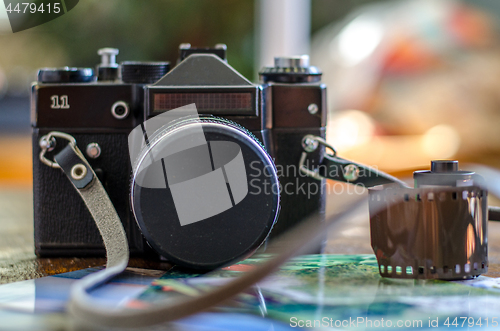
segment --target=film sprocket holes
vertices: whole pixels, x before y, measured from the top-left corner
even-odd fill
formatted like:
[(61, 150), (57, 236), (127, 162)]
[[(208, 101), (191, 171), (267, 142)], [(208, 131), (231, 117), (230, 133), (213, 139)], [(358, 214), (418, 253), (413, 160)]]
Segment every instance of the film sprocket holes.
[(487, 242), (487, 198), (488, 192), (484, 189), (484, 181), (479, 175), (469, 171), (458, 171), (458, 161), (432, 161), (431, 171), (418, 171), (414, 172), (415, 188), (401, 188), (389, 187), (382, 189), (369, 189), (371, 243), (379, 264), (380, 276), (395, 278), (431, 279), (465, 279), (475, 277), (487, 271), (488, 265)]
[[(320, 82), (321, 72), (307, 64), (306, 57), (284, 59), (278, 57), (275, 67), (264, 69), (261, 73), (262, 85), (253, 84), (227, 64), (224, 44), (215, 48), (197, 49), (181, 44), (179, 64), (171, 70), (168, 62), (123, 62), (118, 66), (115, 61), (117, 49), (102, 49), (99, 53), (102, 59), (96, 71), (86, 68), (41, 69), (32, 91), (33, 158), (35, 233), (35, 251), (38, 256), (71, 256), (104, 255), (102, 240), (90, 214), (80, 197), (62, 173), (53, 171), (39, 160), (41, 138), (53, 131), (62, 131), (74, 137), (80, 150), (87, 152), (86, 159), (104, 186), (125, 228), (131, 253), (142, 256), (160, 256), (180, 265), (192, 268), (209, 269), (234, 262), (251, 254), (267, 237), (279, 235), (310, 214), (324, 215), (324, 189), (317, 189), (314, 194), (299, 189), (280, 193), (279, 187), (289, 184), (301, 187), (311, 184), (322, 187), (325, 183), (293, 172), (281, 177), (278, 183), (274, 162), (282, 168), (297, 164), (302, 154), (301, 141), (305, 135), (325, 136), (326, 110), (326, 87)], [(321, 161), (324, 151), (322, 147), (308, 155), (308, 165), (313, 166)], [(47, 154), (49, 158), (59, 153), (65, 144), (54, 139)]]

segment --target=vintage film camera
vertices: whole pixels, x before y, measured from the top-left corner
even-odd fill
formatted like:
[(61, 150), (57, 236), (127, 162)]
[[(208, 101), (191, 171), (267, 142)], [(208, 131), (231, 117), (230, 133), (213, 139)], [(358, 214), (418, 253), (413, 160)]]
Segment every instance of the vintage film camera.
[[(324, 138), (326, 118), (326, 87), (320, 82), (321, 74), (318, 69), (309, 65), (307, 56), (275, 59), (275, 66), (265, 68), (259, 73), (263, 84), (253, 84), (227, 64), (225, 45), (199, 49), (182, 44), (178, 65), (171, 70), (168, 62), (122, 62), (119, 66), (115, 60), (118, 50), (109, 48), (99, 50), (102, 60), (96, 71), (86, 68), (41, 69), (32, 90), (33, 161), (35, 250), (37, 256), (99, 256), (105, 253), (101, 237), (85, 204), (64, 174), (51, 168), (58, 164), (48, 160), (62, 152), (65, 141), (51, 136), (49, 141), (41, 139), (50, 132), (56, 131), (71, 135), (104, 186), (125, 228), (131, 253), (140, 256), (159, 256), (188, 268), (208, 269), (227, 264), (248, 256), (268, 238), (278, 236), (308, 215), (316, 213), (320, 222), (325, 206), (324, 181), (300, 175), (297, 167), (302, 151), (301, 142), (306, 134)], [(130, 157), (129, 134), (136, 128), (142, 128), (144, 145), (138, 155), (154, 154), (153, 145), (186, 143), (193, 140), (182, 131), (193, 123), (202, 129), (209, 148), (212, 171), (222, 168), (233, 207), (200, 221), (179, 224), (172, 181), (181, 181), (178, 176), (156, 187), (140, 187)], [(248, 191), (235, 191), (228, 167), (217, 165), (217, 152), (213, 147), (218, 140), (239, 144), (249, 183)], [(171, 110), (191, 104), (196, 104), (198, 116), (153, 129), (145, 124)], [(322, 160), (324, 150), (321, 146), (308, 154), (309, 166)], [(209, 158), (185, 162), (199, 175), (205, 174), (202, 166)], [(311, 192), (294, 189), (311, 183), (321, 188)], [(188, 201), (183, 207), (185, 211), (199, 206)], [(195, 186), (190, 193), (198, 194)], [(48, 151), (41, 157), (42, 148)], [(170, 165), (162, 164), (164, 171)]]

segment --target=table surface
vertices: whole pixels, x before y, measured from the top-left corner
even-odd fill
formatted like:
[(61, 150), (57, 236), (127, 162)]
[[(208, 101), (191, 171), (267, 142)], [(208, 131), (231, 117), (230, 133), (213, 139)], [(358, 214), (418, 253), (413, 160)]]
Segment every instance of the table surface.
[[(10, 283), (28, 279), (32, 279), (93, 267), (105, 265), (105, 258), (37, 258), (34, 253), (33, 226), (32, 192), (30, 188), (19, 189), (0, 189), (0, 284)], [(348, 220), (334, 224), (329, 232), (326, 253), (339, 254), (373, 254), (370, 244), (368, 203), (365, 208)], [(20, 318), (29, 328), (35, 325), (43, 325), (43, 330), (59, 330), (66, 329), (70, 322), (65, 314), (40, 315), (14, 314), (0, 311), (0, 320), (4, 319), (17, 328)], [(489, 272), (484, 276), (495, 277), (500, 277), (500, 223), (489, 222)], [(333, 214), (341, 210), (352, 201), (359, 198), (359, 196), (331, 194), (327, 196), (327, 214)], [(167, 263), (160, 263), (156, 261), (145, 261), (137, 258), (130, 261), (129, 267), (160, 270), (168, 270), (171, 266)], [(357, 286), (348, 282), (340, 287)]]
[[(42, 277), (92, 267), (105, 265), (105, 258), (38, 258), (34, 255), (32, 201), (32, 191), (26, 188), (17, 190), (11, 189), (0, 189), (0, 284)], [(370, 247), (368, 205), (349, 220), (335, 224), (329, 232), (326, 253), (339, 254), (369, 254), (373, 253)], [(489, 272), (484, 276), (495, 277), (500, 277), (500, 223), (489, 222)], [(327, 214), (331, 214), (343, 208), (349, 201), (358, 198), (351, 195), (328, 195)], [(139, 268), (165, 270), (170, 268), (170, 264), (153, 261), (147, 261), (137, 258), (132, 258), (129, 266)]]
[[(35, 278), (62, 273), (105, 264), (105, 258), (37, 258), (34, 254), (32, 197), (31, 182), (31, 137), (23, 135), (0, 136), (0, 284)], [(348, 220), (334, 225), (329, 232), (326, 253), (339, 254), (373, 254), (370, 244), (369, 228), (368, 205), (364, 209), (359, 211), (355, 216)], [(489, 222), (489, 270), (486, 276), (495, 277), (500, 277), (500, 223)], [(359, 197), (347, 194), (332, 194), (327, 195), (327, 214), (333, 214), (342, 210), (351, 201)], [(170, 264), (131, 258), (130, 266), (141, 268), (149, 268), (165, 270), (170, 268)], [(490, 156), (486, 159), (493, 165), (500, 167), (500, 159)], [(490, 196), (490, 203), (500, 206), (500, 201)], [(399, 176), (411, 176), (411, 172), (403, 172)], [(334, 185), (343, 185), (338, 182)]]
[[(15, 190), (11, 189), (5, 190), (0, 190), (0, 284), (42, 277), (92, 267), (105, 265), (105, 258), (39, 258), (35, 256), (34, 251), (33, 226), (32, 193), (30, 189)], [(171, 264), (155, 261), (147, 261), (137, 258), (132, 258), (129, 264), (130, 267), (163, 270), (169, 270)]]
[[(105, 258), (37, 258), (34, 253), (32, 202), (32, 192), (30, 188), (16, 189), (11, 188), (5, 189), (0, 188), (0, 284), (10, 283), (23, 280), (33, 279), (86, 268), (100, 266), (105, 264)], [(329, 232), (326, 253), (337, 254), (373, 254), (370, 246), (368, 204), (350, 219), (334, 224)], [(489, 272), (484, 276), (495, 277), (500, 277), (500, 223), (489, 222)], [(26, 331), (34, 325), (43, 324), (45, 330), (58, 330), (65, 329), (68, 325), (67, 317), (61, 314), (52, 316), (48, 319), (40, 317), (36, 320), (30, 322), (30, 317), (26, 315), (7, 315), (2, 317), (0, 312), (0, 319), (6, 318), (12, 322), (22, 317), (26, 325)], [(359, 198), (359, 196), (331, 194), (327, 196), (327, 214), (333, 214), (341, 210), (352, 201)], [(161, 263), (154, 261), (145, 261), (137, 258), (130, 261), (129, 266), (137, 268), (161, 270), (168, 270), (171, 266), (167, 263)]]

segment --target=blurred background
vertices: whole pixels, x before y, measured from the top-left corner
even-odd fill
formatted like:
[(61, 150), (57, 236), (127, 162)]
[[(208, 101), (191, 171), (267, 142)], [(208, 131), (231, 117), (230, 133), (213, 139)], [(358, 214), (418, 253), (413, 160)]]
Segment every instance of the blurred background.
[(30, 188), (32, 179), (30, 127), (30, 84), (35, 80), (37, 67), (79, 66), (94, 67), (98, 62), (97, 49), (104, 47), (119, 48), (118, 62), (129, 60), (177, 61), (178, 44), (188, 42), (195, 46), (209, 46), (224, 42), (228, 47), (228, 62), (250, 80), (258, 81), (257, 71), (264, 65), (271, 65), (273, 55), (293, 55), (310, 52), (311, 64), (322, 68), (327, 86), (330, 117), (328, 128), (328, 141), (337, 148), (340, 155), (397, 174), (405, 175), (416, 169), (427, 168), (431, 159), (456, 158), (462, 161), (483, 163), (500, 166), (500, 130), (496, 128), (500, 121), (500, 41), (498, 30), (500, 15), (500, 2), (496, 0), (453, 1), (449, 0), (221, 0), (215, 1), (193, 0), (151, 0), (146, 2), (137, 0), (84, 0), (64, 16), (40, 26), (12, 34), (5, 13), (0, 8), (0, 186)]

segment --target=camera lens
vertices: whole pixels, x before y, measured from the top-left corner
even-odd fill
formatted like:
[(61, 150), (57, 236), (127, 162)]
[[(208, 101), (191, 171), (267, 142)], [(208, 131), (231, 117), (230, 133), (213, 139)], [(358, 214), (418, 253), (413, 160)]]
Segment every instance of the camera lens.
[(184, 120), (158, 129), (152, 137), (148, 137), (144, 148), (134, 164), (131, 189), (131, 200), (133, 213), (141, 230), (151, 247), (168, 260), (187, 268), (212, 269), (235, 262), (251, 254), (264, 242), (276, 221), (279, 209), (279, 185), (275, 166), (264, 148), (252, 134), (235, 124), (226, 120), (208, 117)]

